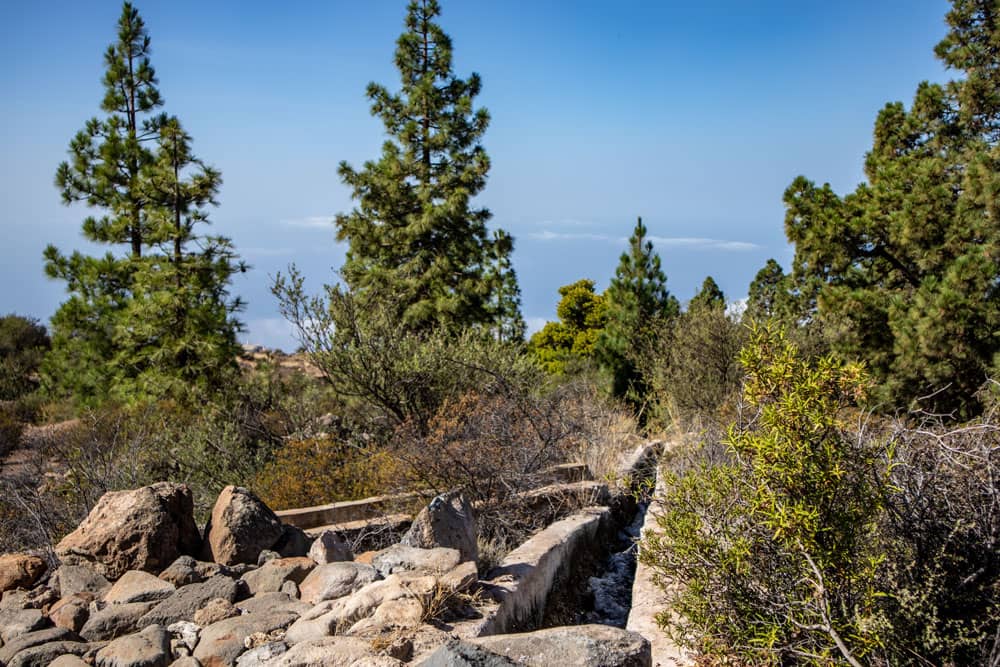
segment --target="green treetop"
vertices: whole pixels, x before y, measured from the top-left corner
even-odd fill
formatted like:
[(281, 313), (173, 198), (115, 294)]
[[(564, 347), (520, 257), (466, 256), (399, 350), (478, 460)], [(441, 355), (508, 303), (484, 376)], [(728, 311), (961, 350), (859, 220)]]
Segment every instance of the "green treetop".
[(452, 41), (433, 20), (441, 13), (437, 0), (422, 0), (409, 3), (404, 32), (398, 40), (395, 61), (402, 81), (398, 94), (372, 82), (367, 89), (372, 113), (381, 119), (389, 137), (378, 160), (366, 162), (361, 171), (341, 162), (339, 173), (359, 204), (351, 213), (337, 215), (338, 240), (350, 242), (342, 277), (362, 303), (370, 299), (390, 299), (398, 309), (400, 319), (416, 332), (436, 327), (456, 330), (469, 326), (497, 327), (498, 320), (519, 318), (509, 284), (504, 297), (504, 272), (496, 269), (510, 251), (509, 236), (489, 238), (486, 225), (491, 212), (472, 205), (471, 199), (484, 188), (490, 161), (480, 142), (490, 120), (486, 109), (473, 107), (482, 83), (476, 73), (463, 80), (452, 73)]
[(908, 111), (899, 102), (886, 105), (875, 123), (874, 144), (865, 161), (867, 181), (845, 197), (838, 197), (827, 184), (820, 188), (800, 176), (786, 191), (786, 233), (796, 247), (794, 274), (799, 285), (818, 285), (817, 313), (834, 336), (834, 349), (848, 357), (864, 359), (881, 382), (881, 400), (891, 405), (905, 405), (922, 396), (935, 394), (923, 407), (937, 410), (974, 409), (973, 393), (995, 371), (1000, 351), (1000, 210), (1000, 153), (996, 125), (1000, 112), (1000, 95), (994, 81), (1000, 68), (1000, 38), (996, 1), (955, 0), (948, 18), (951, 29), (936, 52), (964, 77), (945, 86), (922, 82)]
[(594, 357), (595, 344), (607, 320), (606, 302), (603, 296), (594, 292), (595, 281), (584, 279), (559, 288), (561, 299), (557, 306), (558, 322), (549, 322), (531, 337), (528, 349), (535, 353), (547, 372), (560, 375), (573, 367), (573, 362)]
[(646, 240), (647, 230), (640, 217), (628, 242), (629, 249), (622, 254), (614, 277), (604, 295), (607, 303), (607, 323), (596, 343), (596, 353), (602, 365), (611, 374), (613, 395), (620, 397), (631, 396), (639, 402), (646, 393), (646, 384), (635, 362), (637, 352), (662, 324), (676, 317), (680, 310), (679, 301), (669, 293), (666, 285), (667, 279), (662, 270), (659, 255), (654, 252), (652, 242)]
[(704, 280), (700, 290), (691, 300), (688, 305), (688, 311), (709, 308), (724, 309), (726, 304), (725, 297), (722, 291), (712, 277), (708, 276)]

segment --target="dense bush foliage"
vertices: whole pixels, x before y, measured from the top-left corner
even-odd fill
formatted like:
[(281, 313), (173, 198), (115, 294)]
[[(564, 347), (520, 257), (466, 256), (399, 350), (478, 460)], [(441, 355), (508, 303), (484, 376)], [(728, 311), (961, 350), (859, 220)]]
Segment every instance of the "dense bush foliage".
[(742, 420), (729, 430), (724, 460), (693, 462), (668, 472), (658, 528), (645, 542), (641, 557), (657, 570), (670, 601), (659, 619), (679, 641), (717, 658), (755, 664), (807, 663), (896, 664), (922, 658), (937, 664), (974, 664), (1000, 649), (995, 643), (1000, 615), (995, 594), (1000, 581), (996, 506), (1000, 493), (1000, 427), (983, 422), (952, 433), (874, 427), (857, 407), (871, 386), (862, 367), (827, 357), (810, 364), (778, 331), (755, 328), (739, 358), (746, 372)]
[(0, 401), (12, 401), (22, 398), (37, 388), (37, 372), (43, 358), (50, 345), (50, 341), (44, 326), (32, 319), (10, 314), (0, 318)]

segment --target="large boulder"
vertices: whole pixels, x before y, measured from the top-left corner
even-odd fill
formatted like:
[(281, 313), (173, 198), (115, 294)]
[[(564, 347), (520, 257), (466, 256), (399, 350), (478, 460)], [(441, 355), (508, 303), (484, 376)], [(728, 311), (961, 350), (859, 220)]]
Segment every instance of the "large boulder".
[(79, 593), (88, 593), (100, 598), (112, 585), (106, 578), (92, 567), (87, 565), (70, 565), (64, 564), (53, 573), (50, 584), (59, 592), (60, 596), (64, 598), (73, 596)]
[(72, 641), (80, 639), (74, 633), (62, 628), (49, 628), (24, 634), (10, 642), (6, 643), (0, 650), (0, 664), (7, 664), (20, 652), (29, 648), (56, 641)]
[(280, 591), (285, 581), (291, 581), (299, 585), (303, 580), (317, 565), (312, 559), (303, 557), (272, 559), (257, 569), (246, 573), (241, 579), (246, 583), (251, 595)]
[(55, 626), (75, 632), (79, 632), (89, 618), (89, 605), (96, 599), (92, 593), (80, 592), (61, 598), (51, 607), (48, 614), (51, 621)]
[(31, 588), (45, 571), (47, 567), (44, 560), (35, 555), (16, 553), (0, 555), (0, 594), (9, 590), (20, 588)]
[(312, 560), (321, 565), (333, 562), (351, 561), (355, 558), (350, 545), (340, 533), (330, 530), (324, 530), (315, 540), (312, 544), (308, 554)]
[(111, 604), (91, 614), (79, 632), (84, 639), (92, 642), (109, 640), (130, 634), (139, 628), (140, 619), (153, 607), (155, 603), (149, 602), (137, 602), (135, 603)]
[(210, 520), (205, 530), (203, 559), (226, 565), (241, 563), (256, 564), (261, 551), (273, 547), (284, 535), (281, 522), (274, 512), (249, 490), (242, 487), (226, 486), (220, 494), (214, 506)]
[(42, 629), (49, 625), (49, 621), (39, 609), (5, 609), (0, 612), (0, 641), (6, 644), (27, 633)]
[(117, 579), (129, 570), (161, 571), (180, 555), (198, 553), (200, 539), (193, 515), (193, 503), (191, 491), (186, 485), (162, 482), (133, 490), (106, 493), (78, 528), (60, 541), (55, 551), (64, 564), (90, 563), (100, 574), (112, 580)]
[(460, 553), (463, 560), (476, 561), (478, 556), (477, 530), (472, 504), (458, 490), (437, 496), (415, 518), (410, 528), (400, 541), (402, 545), (426, 549), (441, 547), (457, 549)]

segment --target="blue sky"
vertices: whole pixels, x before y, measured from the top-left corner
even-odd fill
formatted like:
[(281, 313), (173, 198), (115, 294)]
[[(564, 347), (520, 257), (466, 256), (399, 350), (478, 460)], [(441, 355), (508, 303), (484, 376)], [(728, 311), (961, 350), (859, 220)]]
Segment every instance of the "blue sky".
[[(792, 254), (783, 237), (781, 193), (797, 174), (849, 191), (863, 178), (862, 164), (876, 113), (887, 101), (910, 101), (919, 81), (948, 78), (931, 49), (944, 33), (947, 2), (936, 0), (651, 2), (442, 0), (441, 24), (453, 40), (456, 73), (480, 72), (484, 85), (479, 101), (493, 116), (483, 143), (493, 162), (489, 181), (479, 200), (516, 239), (514, 260), (523, 293), (523, 311), (533, 328), (554, 315), (558, 287), (586, 276), (606, 287), (637, 216), (641, 214), (662, 260), (671, 291), (685, 302), (711, 274), (731, 299), (743, 297), (754, 274), (772, 256), (787, 266)], [(369, 115), (364, 86), (371, 80), (397, 87), (392, 55), (405, 13), (405, 0), (263, 2), (137, 1), (152, 38), (153, 57), (166, 107), (193, 134), (195, 153), (224, 173), (220, 205), (212, 214), (215, 232), (230, 236), (253, 268), (233, 286), (248, 302), (244, 340), (289, 349), (294, 345), (269, 292), (270, 277), (294, 260), (317, 292), (343, 261), (344, 249), (334, 242), (333, 214), (352, 208), (349, 192), (335, 176), (342, 159), (356, 166), (379, 155), (383, 126)], [(112, 41), (121, 4), (97, 0), (36, 3), (1, 0), (0, 31), (0, 310), (48, 319), (64, 296), (63, 285), (43, 277), (41, 253), (49, 242), (65, 251), (89, 248), (79, 234), (85, 208), (62, 206), (52, 179), (73, 135), (100, 109), (103, 49)]]

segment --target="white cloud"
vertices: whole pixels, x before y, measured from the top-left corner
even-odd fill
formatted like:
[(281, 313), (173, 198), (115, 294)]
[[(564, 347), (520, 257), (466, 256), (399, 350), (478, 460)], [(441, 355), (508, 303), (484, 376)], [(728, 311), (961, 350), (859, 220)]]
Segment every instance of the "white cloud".
[(319, 216), (310, 216), (299, 218), (282, 219), (280, 223), (286, 226), (312, 228), (323, 228), (330, 229), (333, 225), (334, 215), (321, 215)]
[(605, 234), (583, 233), (570, 233), (554, 232), (550, 230), (545, 230), (541, 232), (530, 233), (528, 238), (545, 241), (560, 240), (586, 240), (608, 242), (618, 242), (622, 240)]
[(576, 219), (560, 219), (558, 220), (544, 220), (538, 223), (541, 226), (573, 227), (586, 227), (593, 226), (598, 223), (592, 221), (588, 221)]
[[(693, 237), (674, 237), (648, 236), (647, 240), (652, 241), (654, 245), (698, 249), (728, 251), (745, 251), (759, 249), (759, 245), (750, 242)], [(549, 230), (528, 234), (529, 238), (542, 241), (573, 240), (584, 240), (604, 242), (619, 244), (627, 243), (628, 239), (624, 237), (617, 237), (604, 234), (569, 232), (556, 232)]]
[(648, 239), (657, 245), (673, 247), (681, 247), (698, 248), (714, 250), (737, 251), (744, 251), (757, 249), (761, 246), (750, 242), (692, 237), (671, 237), (649, 236)]

